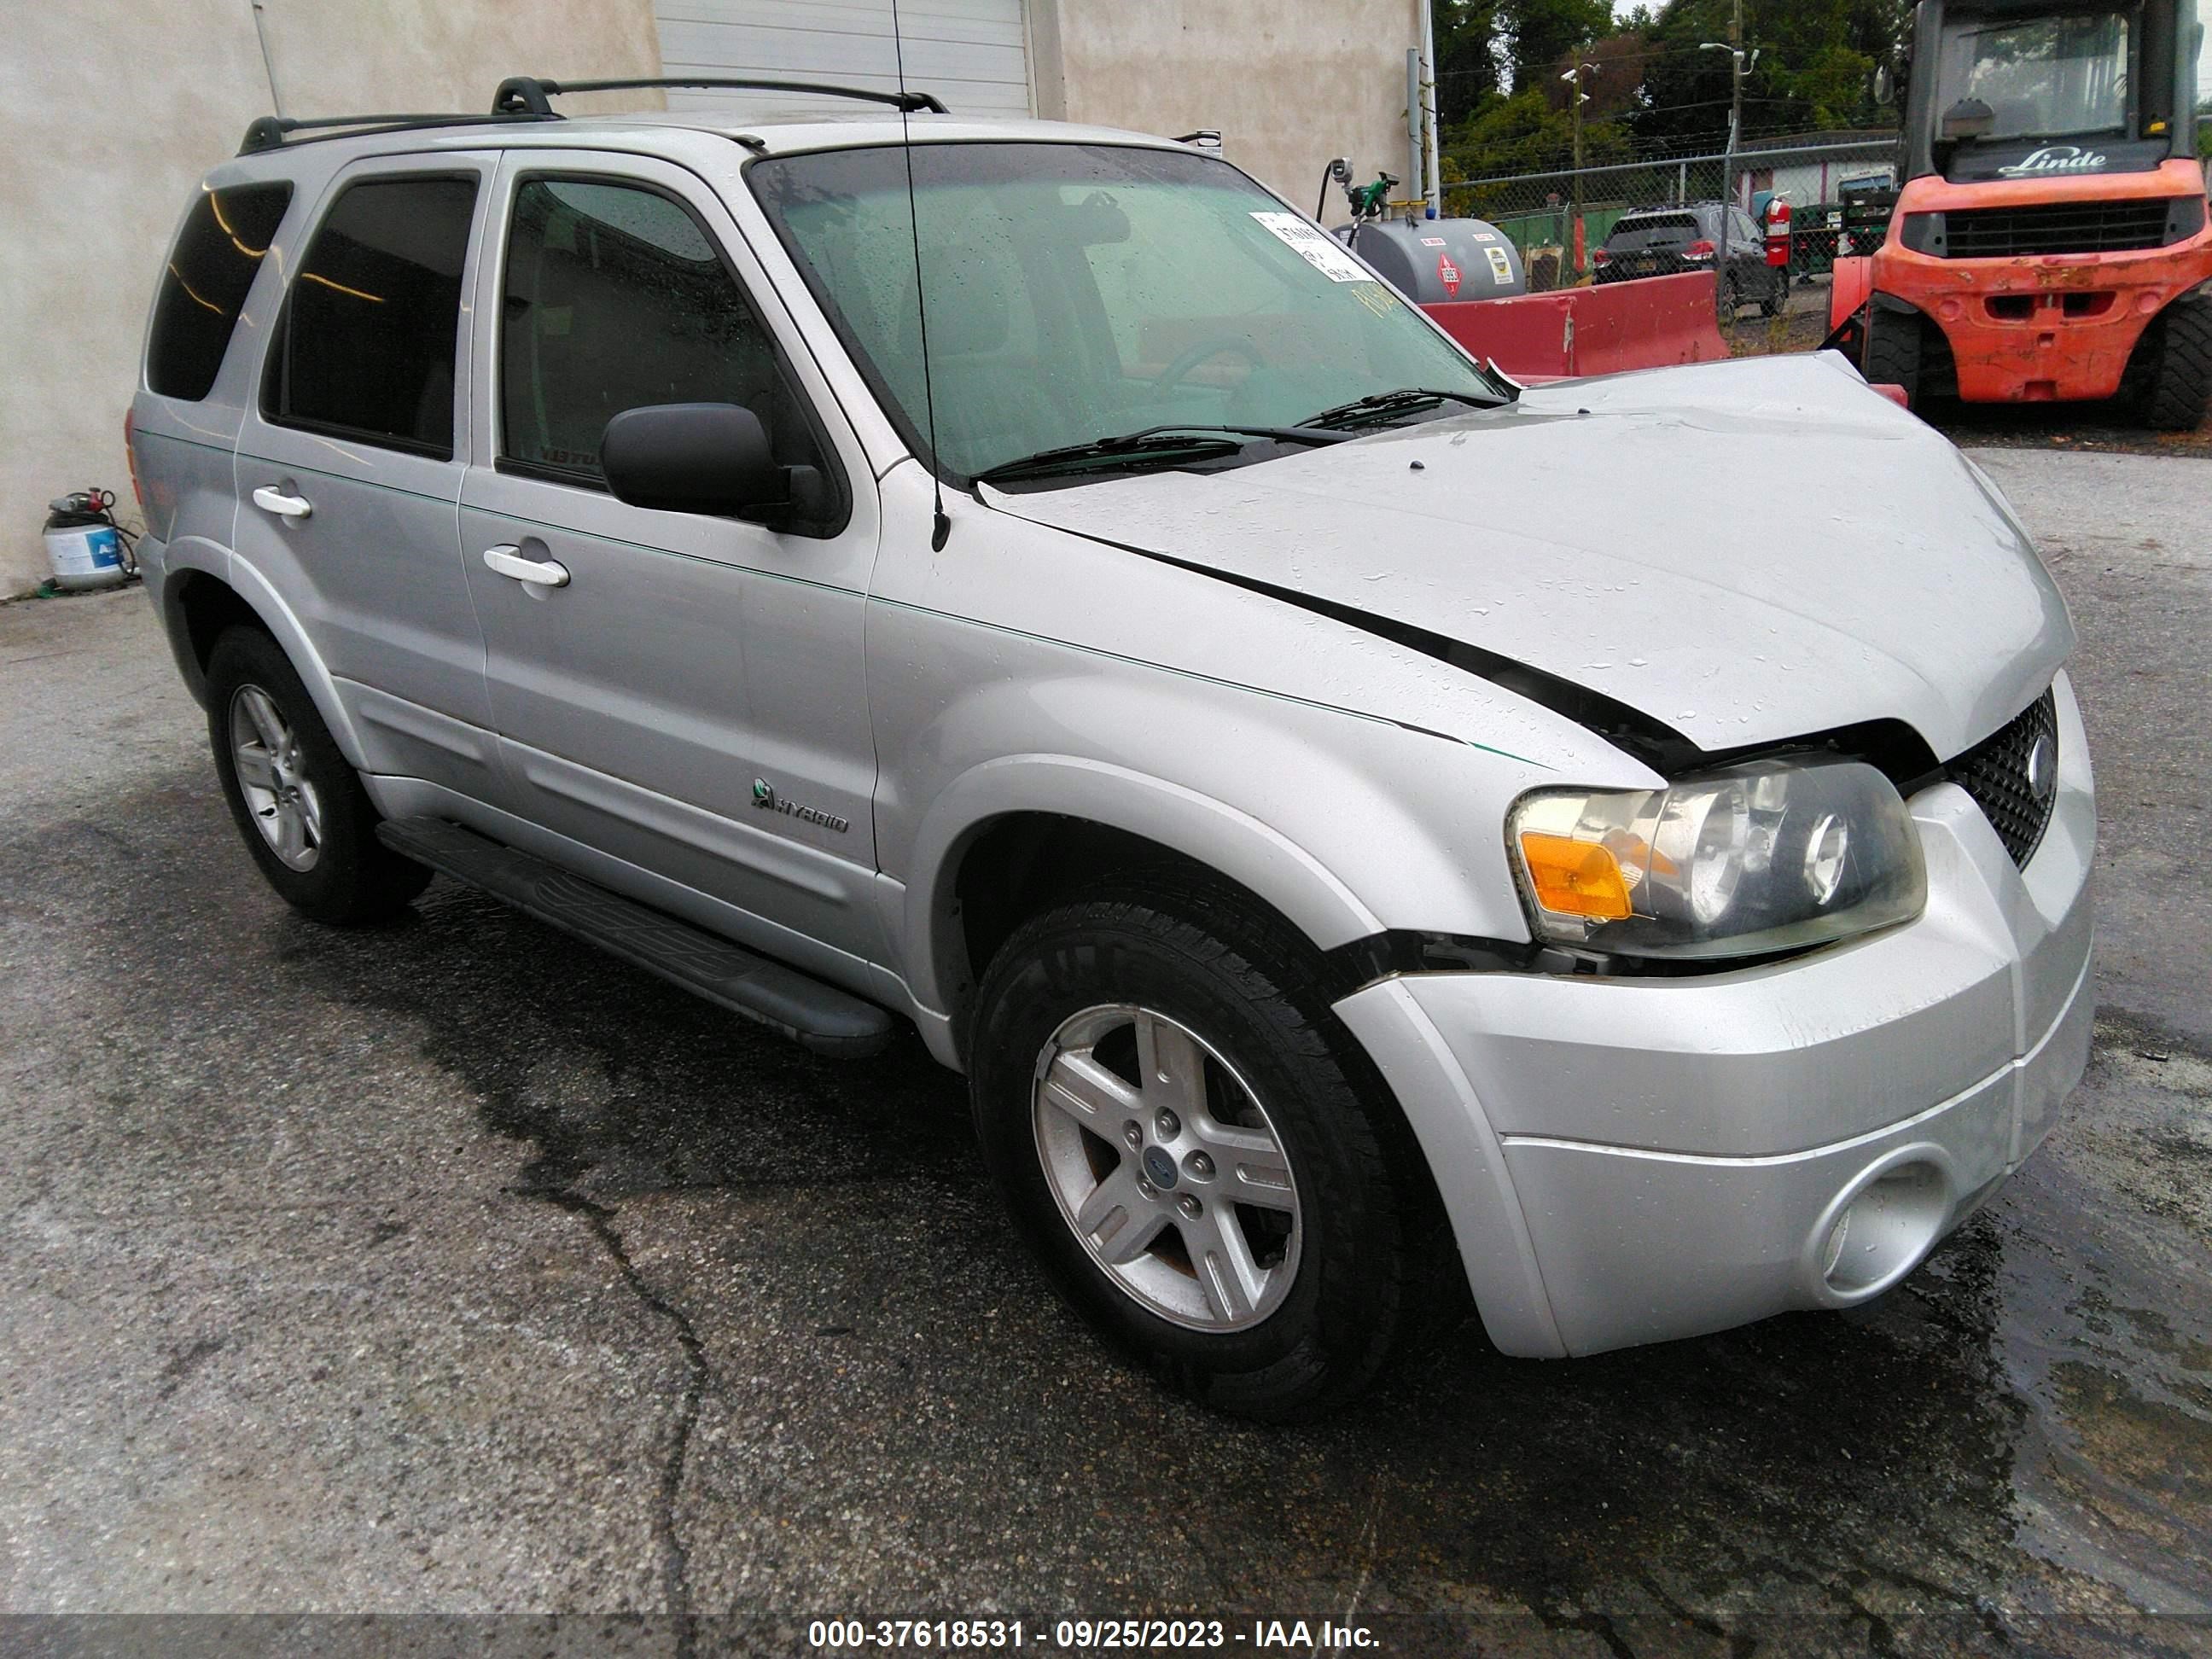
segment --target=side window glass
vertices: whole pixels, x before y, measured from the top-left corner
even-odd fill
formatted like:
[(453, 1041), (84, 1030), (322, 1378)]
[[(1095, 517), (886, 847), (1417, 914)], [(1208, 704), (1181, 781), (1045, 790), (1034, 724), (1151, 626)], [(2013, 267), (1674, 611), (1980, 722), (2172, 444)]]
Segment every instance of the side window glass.
[(464, 264), (477, 185), (474, 177), (414, 176), (357, 182), (343, 191), (313, 237), (294, 278), (264, 386), (263, 413), (271, 422), (342, 434), (444, 459), (453, 455), (455, 356)]
[(276, 181), (204, 191), (188, 215), (158, 285), (148, 351), (147, 383), (156, 394), (197, 401), (207, 396), (218, 374), (244, 301), (294, 191), (289, 181)]
[(515, 196), (504, 277), (500, 378), (501, 465), (591, 487), (603, 487), (599, 445), (609, 419), (630, 408), (675, 403), (717, 402), (744, 405), (762, 417), (781, 465), (821, 465), (819, 453), (799, 402), (781, 373), (773, 340), (720, 258), (704, 227), (681, 204), (647, 187), (550, 178), (524, 181)]

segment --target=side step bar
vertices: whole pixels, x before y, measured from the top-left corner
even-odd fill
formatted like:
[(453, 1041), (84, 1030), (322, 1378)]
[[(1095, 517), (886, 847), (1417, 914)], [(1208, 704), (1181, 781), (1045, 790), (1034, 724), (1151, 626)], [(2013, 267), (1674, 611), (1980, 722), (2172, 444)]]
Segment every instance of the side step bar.
[(894, 1034), (892, 1015), (872, 1003), (580, 878), (528, 853), (501, 845), (452, 822), (428, 816), (380, 822), (377, 836), (393, 852), (471, 885), (729, 1011), (778, 1030), (818, 1054), (858, 1059), (881, 1051)]

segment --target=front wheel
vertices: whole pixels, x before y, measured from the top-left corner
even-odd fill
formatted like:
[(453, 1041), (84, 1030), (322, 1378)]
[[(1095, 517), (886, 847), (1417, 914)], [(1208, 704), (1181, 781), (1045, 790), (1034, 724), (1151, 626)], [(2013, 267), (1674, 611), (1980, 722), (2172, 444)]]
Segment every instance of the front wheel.
[(1316, 988), (1304, 942), (1231, 904), (1172, 882), (1064, 904), (1024, 924), (994, 957), (981, 988), (970, 1037), (972, 1107), (986, 1158), (1017, 1224), (1064, 1296), (1104, 1337), (1188, 1394), (1215, 1407), (1270, 1421), (1310, 1418), (1361, 1389), (1387, 1358), (1413, 1300), (1419, 1176), (1401, 1123)]
[(1781, 314), (1786, 306), (1789, 295), (1789, 275), (1786, 268), (1778, 268), (1759, 305), (1762, 316), (1771, 319)]
[(295, 908), (316, 921), (345, 925), (376, 920), (400, 910), (428, 883), (430, 871), (392, 854), (374, 836), (377, 815), (355, 769), (337, 747), (289, 659), (270, 635), (256, 628), (235, 627), (221, 635), (210, 656), (208, 676), (210, 737), (223, 793), (250, 853), (274, 890)]
[(2152, 325), (2152, 336), (2147, 340), (2151, 366), (2144, 398), (2144, 418), (2152, 429), (2190, 432), (2202, 423), (2212, 402), (2212, 301), (2174, 304)]
[(1909, 407), (1919, 407), (1923, 346), (1920, 319), (1917, 316), (1872, 309), (1866, 319), (1867, 336), (1862, 365), (1863, 376), (1870, 385), (1895, 384), (1904, 388)]

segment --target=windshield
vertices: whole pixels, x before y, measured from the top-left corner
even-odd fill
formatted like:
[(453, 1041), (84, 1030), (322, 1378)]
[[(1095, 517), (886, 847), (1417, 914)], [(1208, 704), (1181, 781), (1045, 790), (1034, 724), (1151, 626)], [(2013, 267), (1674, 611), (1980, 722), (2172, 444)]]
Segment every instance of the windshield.
[(966, 478), (1042, 451), (1163, 425), (1288, 427), (1361, 396), (1418, 386), (1492, 400), (1496, 392), (1474, 364), (1334, 242), (1224, 163), (1188, 152), (1099, 144), (921, 143), (911, 148), (916, 215), (908, 218), (906, 153), (896, 146), (823, 152), (753, 162), (746, 177), (795, 261), (908, 441), (929, 455), (911, 225), (918, 222), (939, 459), (948, 476)]
[(2128, 131), (2130, 125), (2131, 28), (2128, 15), (2111, 12), (2057, 15), (2023, 21), (1966, 27), (1944, 40), (1942, 106), (1972, 98), (1990, 106), (1996, 119), (1986, 138), (1994, 141), (2045, 138)]

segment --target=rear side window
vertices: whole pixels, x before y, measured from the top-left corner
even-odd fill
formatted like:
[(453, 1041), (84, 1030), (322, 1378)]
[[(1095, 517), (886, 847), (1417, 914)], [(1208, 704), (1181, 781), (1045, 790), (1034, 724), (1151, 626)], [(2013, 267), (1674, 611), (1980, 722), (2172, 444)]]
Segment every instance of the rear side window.
[(598, 450), (610, 418), (630, 408), (672, 403), (716, 402), (744, 405), (763, 418), (781, 464), (820, 465), (821, 459), (803, 405), (784, 376), (774, 342), (701, 223), (681, 204), (647, 187), (581, 179), (538, 179), (522, 183), (514, 205), (504, 284), (501, 374), (502, 468), (547, 474), (562, 482), (603, 488)]
[(477, 185), (475, 177), (412, 175), (354, 183), (342, 192), (309, 243), (292, 283), (263, 389), (263, 414), (274, 423), (354, 436), (419, 454), (450, 459), (453, 448), (454, 371), (463, 271)]
[(196, 401), (205, 398), (217, 376), (241, 307), (294, 191), (289, 181), (270, 181), (204, 191), (186, 217), (156, 291), (147, 362), (147, 385), (160, 395)]

